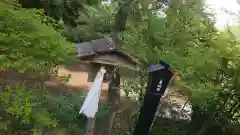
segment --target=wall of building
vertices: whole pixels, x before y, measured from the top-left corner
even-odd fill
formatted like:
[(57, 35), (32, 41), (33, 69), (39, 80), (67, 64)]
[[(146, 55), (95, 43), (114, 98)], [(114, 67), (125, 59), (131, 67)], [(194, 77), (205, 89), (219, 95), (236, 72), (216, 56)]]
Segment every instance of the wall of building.
[[(60, 73), (57, 73), (61, 76), (65, 76), (69, 75), (71, 76), (69, 82), (65, 83), (59, 83), (59, 81), (56, 81), (56, 78), (52, 77), (47, 81), (44, 82), (44, 84), (49, 90), (55, 94), (61, 93), (58, 91), (65, 91), (84, 92), (88, 92), (88, 90), (91, 86), (93, 82), (89, 82), (89, 75), (92, 71), (92, 65), (88, 63), (84, 62), (75, 62), (77, 63), (70, 65), (72, 66), (61, 67), (58, 72)], [(0, 71), (0, 76), (6, 80), (10, 83), (15, 84), (19, 84), (23, 83), (24, 80), (29, 80), (29, 76), (31, 79), (31, 75), (25, 74), (20, 74), (15, 71), (11, 71), (3, 72), (5, 71)], [(108, 87), (108, 82), (104, 82), (102, 87), (101, 98), (106, 100)], [(126, 76), (128, 76), (133, 77), (135, 73), (129, 70), (121, 68), (120, 71), (121, 77)], [(29, 83), (33, 82), (33, 84), (34, 84), (36, 80), (32, 79), (33, 80), (30, 79)]]
[[(88, 89), (91, 87), (92, 83), (91, 81), (90, 83), (88, 77), (90, 72), (92, 72), (92, 68), (91, 64), (83, 62), (76, 62), (76, 63), (70, 66), (63, 67), (59, 68), (58, 72), (59, 76), (66, 76), (70, 75), (71, 76), (68, 82), (64, 84), (60, 84), (59, 82), (51, 80), (50, 81), (46, 81), (45, 84), (48, 87), (52, 89), (61, 90), (65, 90), (77, 92), (88, 92)], [(101, 98), (104, 99), (107, 97), (108, 83), (106, 82), (104, 82), (102, 87)]]

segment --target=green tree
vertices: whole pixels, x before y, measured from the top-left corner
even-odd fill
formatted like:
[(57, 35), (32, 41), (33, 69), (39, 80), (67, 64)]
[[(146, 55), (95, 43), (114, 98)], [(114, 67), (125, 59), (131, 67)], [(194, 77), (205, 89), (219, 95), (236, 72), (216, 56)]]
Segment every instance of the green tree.
[[(26, 126), (34, 131), (38, 131), (45, 127), (56, 127), (57, 123), (56, 119), (42, 106), (42, 93), (44, 80), (60, 65), (66, 64), (67, 61), (74, 61), (75, 55), (75, 47), (64, 39), (61, 35), (46, 25), (41, 23), (40, 15), (35, 14), (35, 10), (30, 10), (22, 9), (8, 3), (0, 2), (1, 11), (0, 12), (0, 40), (1, 44), (0, 48), (1, 52), (0, 56), (1, 66), (0, 65), (1, 73), (1, 93), (0, 97), (1, 117), (6, 120), (10, 120), (11, 122), (9, 127), (13, 129), (16, 120)], [(9, 73), (13, 73), (10, 79), (5, 78), (4, 74), (8, 74)], [(19, 80), (15, 79), (20, 75), (24, 75), (24, 77)]]

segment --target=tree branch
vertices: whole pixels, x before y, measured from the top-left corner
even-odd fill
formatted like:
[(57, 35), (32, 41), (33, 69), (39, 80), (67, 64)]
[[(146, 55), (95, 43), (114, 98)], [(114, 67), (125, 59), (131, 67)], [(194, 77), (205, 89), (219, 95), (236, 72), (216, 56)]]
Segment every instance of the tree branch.
[(112, 36), (113, 40), (116, 45), (120, 45), (120, 42), (119, 33), (125, 30), (127, 19), (129, 14), (128, 14), (130, 10), (130, 5), (132, 4), (133, 0), (124, 0), (123, 3), (119, 2), (119, 8), (117, 12), (116, 17), (115, 23), (112, 30)]

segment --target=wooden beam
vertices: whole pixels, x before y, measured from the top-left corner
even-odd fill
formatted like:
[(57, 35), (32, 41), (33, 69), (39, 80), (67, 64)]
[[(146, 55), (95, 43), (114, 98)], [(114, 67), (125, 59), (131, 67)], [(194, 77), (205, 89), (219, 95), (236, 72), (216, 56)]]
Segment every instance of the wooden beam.
[(124, 58), (117, 54), (100, 54), (102, 55), (97, 55), (87, 60), (90, 62), (91, 62), (103, 64), (110, 65), (118, 67), (127, 68), (127, 69), (136, 70), (137, 68), (136, 69), (137, 65), (135, 63), (131, 62), (128, 60)]

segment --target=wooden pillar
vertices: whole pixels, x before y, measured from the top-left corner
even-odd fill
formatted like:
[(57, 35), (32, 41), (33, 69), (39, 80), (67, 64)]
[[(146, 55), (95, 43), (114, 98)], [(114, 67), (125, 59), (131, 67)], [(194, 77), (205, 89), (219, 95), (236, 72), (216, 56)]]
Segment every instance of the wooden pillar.
[(95, 127), (95, 118), (87, 118), (86, 124), (85, 127), (85, 134), (83, 135), (94, 135), (95, 133), (95, 129), (94, 131)]
[(111, 135), (112, 131), (112, 128), (115, 116), (118, 108), (118, 104), (120, 100), (120, 87), (119, 89), (120, 83), (120, 76), (118, 70), (117, 71), (113, 71), (112, 77), (109, 85), (108, 94), (108, 100), (111, 104), (110, 110), (108, 116), (108, 126), (107, 130), (106, 135)]

